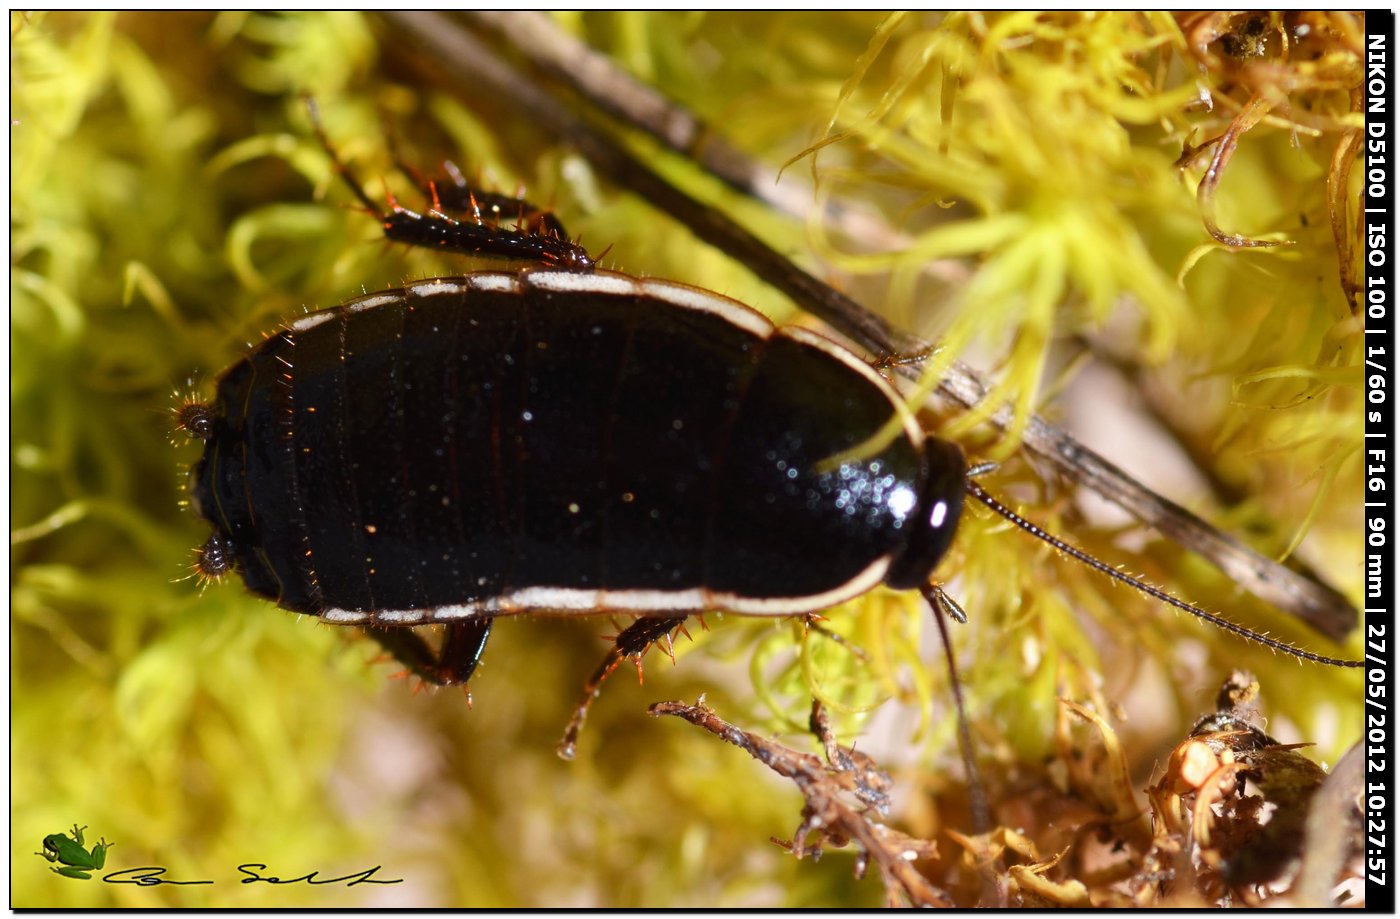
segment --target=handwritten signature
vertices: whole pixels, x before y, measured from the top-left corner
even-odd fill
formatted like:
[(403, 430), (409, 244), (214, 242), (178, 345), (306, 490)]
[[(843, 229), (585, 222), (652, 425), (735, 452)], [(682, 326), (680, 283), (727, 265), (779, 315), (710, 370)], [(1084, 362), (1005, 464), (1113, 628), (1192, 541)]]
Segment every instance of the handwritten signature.
[[(344, 884), (351, 887), (360, 884), (393, 884), (402, 883), (404, 879), (380, 879), (373, 876), (383, 867), (378, 865), (359, 872), (333, 878), (322, 878), (319, 871), (313, 871), (300, 877), (286, 878), (264, 874), (269, 866), (263, 863), (245, 863), (237, 866), (237, 871), (246, 876), (239, 882), (245, 884), (264, 883), (278, 885), (302, 883), (313, 885)], [(103, 876), (103, 882), (115, 884), (134, 884), (140, 886), (179, 885), (206, 885), (216, 883), (212, 880), (180, 880), (165, 877), (167, 868), (155, 866), (147, 866), (111, 872)]]

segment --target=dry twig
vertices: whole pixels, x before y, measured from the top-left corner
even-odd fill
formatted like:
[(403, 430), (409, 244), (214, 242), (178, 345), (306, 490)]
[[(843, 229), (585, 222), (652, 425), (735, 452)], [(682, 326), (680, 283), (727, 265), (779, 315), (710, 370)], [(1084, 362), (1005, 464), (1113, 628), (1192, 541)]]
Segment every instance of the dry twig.
[(679, 702), (659, 702), (648, 708), (651, 715), (674, 715), (695, 724), (746, 752), (778, 774), (793, 780), (806, 801), (792, 841), (772, 840), (798, 857), (818, 859), (824, 847), (842, 847), (853, 842), (857, 849), (856, 875), (861, 878), (872, 860), (880, 872), (891, 906), (953, 906), (950, 896), (934, 887), (914, 866), (915, 861), (934, 857), (936, 850), (934, 842), (917, 839), (875, 821), (873, 814), (883, 815), (888, 807), (889, 776), (866, 754), (836, 745), (819, 702), (813, 705), (812, 727), (827, 751), (828, 763), (811, 754), (800, 752), (727, 723), (703, 702), (703, 696), (694, 706)]

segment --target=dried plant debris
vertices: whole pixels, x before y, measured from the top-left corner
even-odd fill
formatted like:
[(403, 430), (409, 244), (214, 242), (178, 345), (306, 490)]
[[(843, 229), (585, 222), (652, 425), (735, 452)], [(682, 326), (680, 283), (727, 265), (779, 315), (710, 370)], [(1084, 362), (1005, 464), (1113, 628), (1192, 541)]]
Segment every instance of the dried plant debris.
[(685, 719), (745, 751), (777, 773), (794, 781), (805, 799), (802, 815), (792, 841), (773, 840), (799, 858), (818, 859), (825, 847), (840, 848), (853, 843), (857, 849), (856, 874), (863, 877), (871, 861), (877, 866), (891, 906), (953, 906), (952, 898), (932, 885), (914, 866), (917, 861), (932, 858), (936, 853), (935, 843), (911, 837), (879, 821), (888, 813), (890, 778), (871, 758), (853, 748), (839, 746), (832, 736), (820, 702), (813, 705), (812, 726), (827, 752), (827, 762), (812, 754), (800, 752), (725, 722), (701, 698), (693, 705), (677, 702), (656, 703), (648, 711), (653, 715), (673, 715)]
[(1258, 727), (1253, 704), (1259, 689), (1252, 676), (1237, 671), (1221, 692), (1218, 712), (1201, 719), (1185, 740), (1174, 749), (1164, 774), (1148, 791), (1154, 819), (1154, 845), (1136, 882), (1132, 900), (1138, 905), (1160, 905), (1164, 900), (1225, 906), (1278, 904), (1294, 883), (1309, 835), (1305, 831), (1313, 798), (1328, 776), (1322, 768), (1296, 751), (1307, 744), (1281, 744)]
[(1108, 715), (1114, 708), (1093, 693), (1083, 702), (1061, 697), (1056, 717), (1054, 736), (1055, 752), (1040, 773), (1027, 772), (994, 778), (992, 796), (998, 828), (985, 836), (971, 838), (948, 832), (964, 849), (982, 863), (1008, 865), (999, 883), (1005, 886), (1004, 905), (1031, 907), (1119, 907), (1131, 905), (1126, 886), (1151, 848), (1151, 831), (1140, 800), (1134, 788), (1128, 758)]
[(1221, 178), (1243, 135), (1264, 123), (1290, 130), (1295, 145), (1302, 146), (1301, 137), (1333, 144), (1327, 179), (1329, 216), (1340, 262), (1341, 285), (1354, 313), (1359, 309), (1359, 264), (1355, 257), (1352, 228), (1359, 214), (1348, 211), (1350, 175), (1360, 153), (1362, 128), (1363, 27), (1356, 13), (1307, 11), (1199, 11), (1179, 15), (1189, 54), (1212, 85), (1202, 90), (1202, 102), (1210, 112), (1220, 110), (1231, 117), (1223, 132), (1196, 145), (1187, 144), (1180, 163), (1191, 163), (1207, 148), (1214, 148), (1197, 190), (1204, 226), (1219, 243), (1235, 248), (1266, 247), (1289, 244), (1290, 240), (1255, 238), (1222, 230), (1215, 219), (1215, 197)]
[(994, 794), (996, 828), (972, 834), (941, 828), (952, 846), (940, 846), (926, 827), (916, 835), (886, 825), (893, 781), (870, 756), (836, 742), (821, 704), (815, 702), (810, 726), (825, 750), (825, 758), (790, 748), (725, 721), (704, 703), (658, 702), (649, 712), (680, 717), (742, 749), (796, 785), (805, 802), (792, 840), (772, 840), (798, 857), (817, 860), (825, 849), (854, 845), (858, 878), (873, 864), (878, 868), (889, 905), (989, 906), (1035, 908), (1332, 905), (1347, 901), (1359, 872), (1358, 778), (1341, 766), (1336, 777), (1296, 751), (1306, 744), (1281, 744), (1258, 727), (1259, 686), (1252, 675), (1237, 670), (1220, 691), (1217, 711), (1204, 717), (1172, 752), (1165, 771), (1147, 790), (1147, 808), (1129, 785), (1127, 764), (1112, 727), (1089, 706), (1063, 700), (1058, 764), (1037, 777), (1023, 777), (1018, 789), (1003, 780)]
[[(470, 713), (457, 693), (410, 701), (345, 633), (273, 613), (239, 588), (171, 583), (195, 541), (161, 410), (188, 402), (264, 328), (368, 289), (481, 267), (378, 243), (374, 222), (339, 207), (334, 173), (307, 125), (301, 92), (314, 93), (348, 159), (407, 198), (425, 183), (399, 171), (380, 114), (390, 112), (408, 161), (453, 161), (501, 192), (522, 183), (628, 271), (701, 283), (793, 321), (794, 305), (760, 276), (800, 293), (814, 272), (851, 294), (826, 303), (828, 321), (875, 354), (918, 336), (997, 371), (951, 367), (928, 423), (958, 421), (957, 404), (1020, 409), (1028, 458), (1008, 459), (999, 485), (1053, 528), (1198, 600), (1230, 591), (1178, 546), (1219, 558), (1235, 584), (1343, 636), (1365, 587), (1354, 523), (1365, 469), (1359, 452), (1365, 338), (1335, 283), (1337, 246), (1344, 276), (1356, 263), (1357, 132), (1349, 90), (1323, 87), (1360, 32), (1360, 14), (1009, 13), (781, 15), (561, 14), (548, 21), (714, 127), (702, 153), (727, 139), (770, 170), (832, 126), (851, 139), (822, 148), (816, 195), (799, 170), (755, 181), (827, 216), (819, 228), (772, 215), (591, 115), (588, 122), (702, 200), (691, 210), (589, 160), (522, 100), (552, 87), (536, 67), (510, 68), (498, 92), (451, 69), (495, 58), (442, 55), (400, 28), (410, 18), (447, 37), (462, 21), (446, 13), (127, 13), (12, 13), (13, 647), (16, 786), (54, 792), (15, 796), (14, 824), (34, 840), (77, 818), (115, 831), (125, 857), (187, 855), (198, 872), (238, 850), (284, 866), (333, 850), (351, 865), (413, 866), (417, 905), (861, 905), (884, 895), (875, 876), (855, 885), (838, 849), (819, 867), (765, 844), (769, 834), (790, 835), (803, 856), (835, 846), (832, 829), (790, 833), (805, 800), (792, 795), (775, 822), (750, 763), (691, 729), (654, 732), (712, 748), (715, 769), (656, 747), (623, 703), (597, 708), (589, 754), (566, 771), (550, 747), (601, 625), (511, 622)], [(747, 699), (776, 725), (804, 719), (811, 694), (827, 699), (841, 732), (898, 729), (917, 715), (900, 760), (879, 758), (898, 786), (888, 816), (850, 791), (837, 796), (885, 852), (920, 852), (908, 868), (957, 905), (1200, 903), (1189, 811), (1177, 832), (1156, 831), (1144, 790), (1206, 700), (1185, 701), (1201, 671), (1246, 663), (1279, 692), (1266, 710), (1320, 742), (1322, 718), (1343, 713), (1325, 756), (1333, 761), (1359, 732), (1357, 681), (1239, 646), (1049, 562), (1043, 547), (972, 514), (948, 567), (971, 618), (958, 643), (993, 821), (976, 833), (955, 753), (946, 686), (925, 654), (929, 612), (915, 599), (879, 591), (830, 612), (820, 633), (731, 620), (663, 698)], [(1062, 343), (1075, 333), (1103, 337), (1178, 425), (1203, 473), (1235, 489), (1214, 509), (1193, 490), (1175, 496), (1215, 521), (1195, 519), (1041, 420), (1076, 404), (1060, 390)], [(1354, 864), (1354, 787), (1332, 775), (1318, 788), (1296, 881), (1270, 904), (1350, 903), (1334, 889)], [(1203, 229), (1195, 190), (1229, 125), (1267, 84), (1285, 94), (1239, 141), (1214, 195), (1223, 231), (1297, 243), (1229, 253)], [(83, 907), (94, 886), (54, 884), (29, 847), (16, 854), (15, 903)], [(53, 737), (74, 736), (103, 753), (103, 780), (54, 785)], [(1149, 671), (1165, 672), (1151, 728), (1121, 717), (1101, 698)], [(1042, 468), (1116, 499), (1172, 536), (1103, 523)], [(248, 902), (323, 906), (328, 887), (251, 885), (237, 895)], [(147, 906), (218, 906), (224, 887), (140, 887)], [(699, 246), (683, 220), (764, 241), (762, 260), (741, 245)], [(1308, 533), (1299, 554), (1330, 587), (1272, 564)], [(975, 424), (961, 441), (973, 453), (1017, 438)], [(752, 679), (725, 690), (708, 669), (749, 661)], [(519, 62), (518, 41), (486, 37), (488, 50)], [(806, 741), (814, 776), (841, 764)], [(955, 325), (978, 347), (967, 355), (943, 334)], [(584, 117), (593, 105), (571, 95), (554, 106)], [(239, 820), (264, 811), (271, 794), (279, 821)], [(788, 882), (828, 873), (833, 883), (803, 888)], [(1248, 536), (1251, 549), (1221, 540), (1219, 529)], [(346, 899), (390, 892), (357, 885)]]

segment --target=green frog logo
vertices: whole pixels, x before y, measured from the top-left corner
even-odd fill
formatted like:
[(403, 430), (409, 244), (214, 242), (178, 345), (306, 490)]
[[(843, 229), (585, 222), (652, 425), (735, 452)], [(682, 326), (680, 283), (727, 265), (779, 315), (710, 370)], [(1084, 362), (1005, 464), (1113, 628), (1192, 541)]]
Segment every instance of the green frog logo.
[(42, 843), (43, 851), (35, 853), (54, 863), (59, 863), (62, 867), (51, 867), (52, 871), (63, 876), (78, 879), (89, 879), (93, 876), (88, 872), (100, 869), (104, 866), (106, 850), (114, 846), (103, 839), (92, 847), (91, 851), (85, 850), (83, 832), (87, 827), (78, 827), (75, 823), (71, 835), (55, 834), (45, 836)]

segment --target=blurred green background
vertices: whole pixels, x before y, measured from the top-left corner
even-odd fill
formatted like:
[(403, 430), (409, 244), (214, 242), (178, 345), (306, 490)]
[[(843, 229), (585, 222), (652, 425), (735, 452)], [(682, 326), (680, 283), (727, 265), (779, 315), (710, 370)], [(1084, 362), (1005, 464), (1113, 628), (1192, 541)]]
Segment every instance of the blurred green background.
[[(368, 642), (246, 596), (234, 579), (202, 589), (185, 575), (207, 530), (178, 504), (197, 447), (174, 435), (170, 412), (282, 319), (408, 279), (480, 267), (379, 243), (374, 223), (352, 209), (307, 128), (299, 93), (314, 92), (345, 157), (413, 201), (387, 154), (385, 119), (425, 169), (449, 156), (491, 188), (525, 186), (616, 267), (718, 289), (787, 322), (799, 318), (782, 298), (488, 98), (470, 102), (419, 75), (412, 49), (360, 14), (11, 14), (11, 664), (11, 906), (875, 906), (885, 901), (878, 878), (853, 879), (850, 850), (802, 863), (769, 842), (797, 826), (801, 796), (741, 753), (683, 724), (646, 718), (647, 703), (706, 695), (723, 717), (801, 747), (811, 689), (833, 703), (841, 731), (896, 773), (896, 823), (917, 835), (937, 835), (960, 793), (944, 675), (917, 598), (880, 592), (832, 613), (828, 626), (866, 650), (863, 660), (788, 623), (717, 617), (678, 645), (678, 667), (653, 654), (642, 688), (624, 672), (603, 695), (571, 765), (553, 749), (582, 682), (606, 648), (607, 621), (519, 619), (498, 624), (468, 709), (459, 691), (414, 693)], [(886, 257), (772, 214), (698, 178), (684, 161), (643, 147), (676, 180), (704, 190), (766, 237), (909, 329), (949, 336), (1008, 383), (1003, 400), (1065, 420), (1113, 401), (1170, 429), (1196, 473), (1169, 494), (1274, 556), (1291, 549), (1355, 602), (1361, 598), (1359, 327), (1342, 296), (1324, 186), (1328, 160), (1345, 117), (1314, 101), (1329, 127), (1310, 134), (1267, 123), (1243, 139), (1216, 206), (1223, 226), (1295, 240), (1287, 249), (1228, 252), (1209, 243), (1194, 194), (1202, 162), (1181, 173), (1172, 161), (1234, 114), (1191, 110), (1201, 91), (1174, 20), (1128, 14), (887, 19), (879, 14), (560, 15), (559, 23), (698, 113), (734, 144), (776, 167), (834, 124), (850, 134), (819, 157), (820, 193), (866, 206), (914, 242)], [(974, 513), (944, 570), (974, 621), (957, 635), (974, 719), (996, 771), (1041, 770), (1052, 749), (1057, 696), (1112, 699), (1135, 776), (1145, 776), (1205, 709), (1231, 665), (1259, 673), (1274, 734), (1313, 741), (1329, 763), (1360, 733), (1358, 682), (1239, 644), (1055, 562), (1044, 548)], [(1245, 596), (1181, 549), (1045, 486), (1015, 458), (993, 482), (1057, 531), (1243, 622), (1331, 654), (1337, 649)], [(213, 886), (122, 886), (57, 877), (33, 852), (75, 822), (114, 843), (105, 870), (154, 865)], [(378, 864), (394, 886), (241, 885), (234, 866), (250, 861), (284, 877), (350, 874)], [(1129, 369), (1117, 392), (1080, 375), (1089, 351)], [(956, 257), (964, 284), (932, 283), (920, 272), (932, 257)], [(932, 417), (975, 450), (995, 449), (984, 428)], [(783, 181), (810, 182), (805, 159)]]

